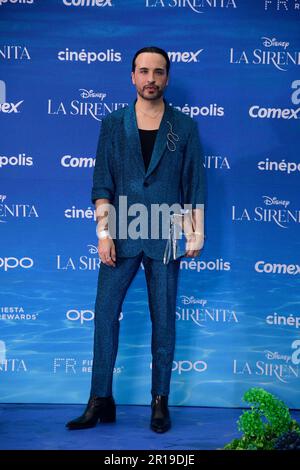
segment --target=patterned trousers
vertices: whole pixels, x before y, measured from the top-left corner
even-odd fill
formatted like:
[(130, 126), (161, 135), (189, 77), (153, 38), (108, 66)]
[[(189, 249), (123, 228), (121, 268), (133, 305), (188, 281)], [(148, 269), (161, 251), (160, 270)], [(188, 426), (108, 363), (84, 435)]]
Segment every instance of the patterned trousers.
[(152, 361), (152, 385), (151, 392), (155, 395), (168, 395), (169, 393), (175, 343), (175, 317), (177, 289), (180, 260), (171, 261), (165, 266), (162, 261), (151, 259), (142, 251), (138, 256), (130, 258), (117, 257), (116, 266), (112, 267), (101, 263), (99, 272), (97, 293), (95, 307), (94, 351), (92, 375), (91, 396), (105, 397), (112, 395), (113, 372), (118, 351), (119, 333), (119, 317), (122, 310), (122, 305), (128, 289), (139, 268), (141, 261), (143, 261), (147, 286), (149, 307), (152, 325), (152, 339), (151, 343)]

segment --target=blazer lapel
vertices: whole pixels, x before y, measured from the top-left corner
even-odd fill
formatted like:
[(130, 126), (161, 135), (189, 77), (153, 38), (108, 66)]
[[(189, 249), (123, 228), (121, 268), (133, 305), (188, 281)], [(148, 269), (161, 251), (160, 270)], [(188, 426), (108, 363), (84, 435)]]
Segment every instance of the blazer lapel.
[(142, 173), (144, 177), (148, 177), (151, 174), (158, 164), (165, 150), (167, 142), (167, 135), (170, 130), (170, 126), (167, 122), (172, 122), (173, 113), (171, 107), (164, 101), (165, 105), (165, 109), (156, 138), (154, 147), (147, 173), (145, 170), (141, 147), (140, 139), (137, 124), (135, 110), (136, 99), (134, 103), (126, 108), (124, 117), (125, 129), (128, 145), (130, 146), (133, 156), (135, 159), (137, 166)]
[(146, 175), (146, 177), (151, 174), (158, 164), (165, 150), (167, 142), (167, 135), (170, 129), (169, 123), (172, 118), (172, 108), (167, 104), (165, 100), (164, 101), (165, 105), (165, 109), (156, 138), (154, 147), (149, 166)]
[(127, 107), (125, 111), (124, 118), (125, 130), (128, 144), (131, 149), (133, 156), (136, 162), (137, 166), (145, 177), (145, 168), (142, 153), (140, 139), (137, 124), (135, 110), (135, 102)]

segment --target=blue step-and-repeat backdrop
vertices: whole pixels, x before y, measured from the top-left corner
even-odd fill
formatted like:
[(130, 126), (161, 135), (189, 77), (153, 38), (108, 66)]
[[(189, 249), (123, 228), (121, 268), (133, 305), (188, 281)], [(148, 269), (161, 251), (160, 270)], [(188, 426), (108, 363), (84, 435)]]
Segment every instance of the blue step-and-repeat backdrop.
[[(88, 397), (91, 377), (94, 305), (99, 264), (94, 212), (90, 196), (96, 148), (102, 117), (135, 100), (135, 89), (130, 82), (131, 61), (136, 50), (147, 45), (156, 45), (168, 51), (171, 62), (171, 74), (166, 100), (198, 122), (207, 177), (206, 243), (200, 258), (182, 258), (177, 303), (177, 345), (173, 368), (171, 404), (225, 407), (241, 407), (243, 393), (252, 386), (262, 387), (284, 400), (291, 407), (300, 409), (300, 236), (300, 160), (299, 156), (300, 80), (300, 0), (0, 0), (0, 320), (0, 402), (85, 403)], [(144, 272), (142, 265), (124, 301), (121, 318), (120, 348), (114, 373), (114, 393), (118, 403), (135, 404), (149, 403), (151, 370), (151, 329)]]

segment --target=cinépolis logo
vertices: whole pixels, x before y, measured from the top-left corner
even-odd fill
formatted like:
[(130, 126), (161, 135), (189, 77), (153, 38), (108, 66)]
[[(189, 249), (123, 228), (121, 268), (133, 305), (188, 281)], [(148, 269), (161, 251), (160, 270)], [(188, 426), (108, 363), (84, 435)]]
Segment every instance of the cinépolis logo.
[(183, 269), (193, 271), (200, 272), (204, 270), (211, 271), (222, 272), (231, 271), (231, 265), (230, 261), (226, 261), (225, 262), (223, 258), (219, 258), (211, 260), (200, 260), (191, 258), (187, 258), (180, 261), (180, 269), (183, 270)]
[(66, 50), (59, 51), (57, 55), (59, 60), (65, 62), (84, 62), (90, 64), (96, 62), (122, 62), (122, 57), (121, 52), (117, 52), (112, 49), (108, 49), (105, 51), (86, 51), (85, 49), (81, 49), (81, 51), (73, 51), (68, 48), (64, 49)]
[(33, 164), (33, 158), (29, 156), (28, 155), (27, 157), (25, 153), (19, 153), (18, 155), (8, 156), (4, 155), (0, 155), (0, 168), (4, 167), (8, 167), (13, 166), (11, 167), (16, 167), (32, 166)]
[(286, 159), (282, 159), (281, 161), (275, 161), (268, 158), (264, 159), (266, 160), (262, 160), (258, 162), (257, 166), (260, 171), (267, 171), (282, 172), (288, 175), (295, 173), (299, 173), (300, 171), (300, 162), (294, 162), (286, 161)]
[(90, 206), (86, 208), (78, 208), (74, 205), (71, 206), (71, 207), (64, 210), (64, 217), (67, 219), (81, 219), (79, 220), (86, 219), (96, 221), (96, 213), (95, 209)]
[(297, 329), (300, 328), (300, 316), (295, 315), (295, 317), (292, 313), (288, 315), (282, 314), (275, 312), (266, 317), (266, 323), (275, 327), (280, 327), (284, 326), (293, 327)]
[(193, 118), (194, 117), (198, 116), (203, 117), (223, 117), (225, 113), (224, 109), (225, 108), (220, 106), (216, 103), (212, 103), (207, 105), (191, 105), (187, 103), (182, 106), (172, 104), (174, 103), (169, 103), (169, 104), (183, 113)]
[(20, 5), (20, 4), (24, 5), (25, 4), (29, 5), (34, 3), (34, 0), (0, 0), (0, 6), (4, 5), (5, 4), (15, 4)]

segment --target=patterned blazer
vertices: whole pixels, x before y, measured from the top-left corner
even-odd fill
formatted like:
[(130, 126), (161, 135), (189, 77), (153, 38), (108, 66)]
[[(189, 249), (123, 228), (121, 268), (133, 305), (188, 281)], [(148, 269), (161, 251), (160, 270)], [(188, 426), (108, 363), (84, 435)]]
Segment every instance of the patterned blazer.
[[(157, 135), (150, 163), (147, 172), (145, 170), (136, 118), (134, 101), (132, 105), (115, 111), (106, 117), (102, 122), (98, 145), (93, 179), (92, 196), (92, 202), (100, 198), (107, 198), (114, 205), (116, 217), (116, 232), (111, 234), (115, 244), (117, 257), (133, 257), (144, 251), (146, 255), (153, 259), (162, 260), (166, 244), (166, 232), (168, 235), (169, 217), (151, 217), (152, 209), (166, 203), (168, 206), (189, 204), (194, 209), (200, 204), (204, 204), (205, 179), (202, 154), (200, 145), (197, 125), (195, 121), (181, 112), (165, 103), (165, 109)], [(140, 215), (139, 208), (140, 203), (148, 209), (148, 229), (145, 233), (145, 223), (140, 238), (132, 239), (126, 234), (129, 229), (137, 226), (138, 219)]]

